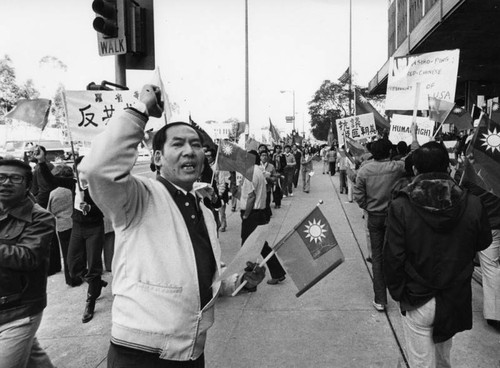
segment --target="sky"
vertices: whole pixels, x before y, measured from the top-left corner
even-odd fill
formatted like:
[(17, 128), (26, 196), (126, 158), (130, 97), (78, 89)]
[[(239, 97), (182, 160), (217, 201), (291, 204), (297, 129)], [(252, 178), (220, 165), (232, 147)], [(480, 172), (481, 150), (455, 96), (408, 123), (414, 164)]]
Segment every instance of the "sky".
[[(270, 119), (281, 131), (290, 132), (293, 125), (285, 123), (285, 116), (293, 114), (293, 90), (295, 95), (296, 129), (309, 131), (308, 103), (324, 80), (336, 81), (349, 66), (349, 0), (248, 0), (249, 44), (249, 90), (250, 132), (259, 138), (261, 127), (267, 127)], [(172, 116), (176, 120), (187, 120), (190, 113), (194, 121), (203, 122), (209, 120), (222, 121), (232, 118), (245, 121), (245, 0), (154, 0), (156, 65), (160, 67), (162, 78), (171, 103), (178, 107)], [(83, 90), (89, 82), (115, 81), (113, 56), (99, 57), (97, 46), (97, 36), (92, 24), (95, 15), (91, 8), (92, 0), (18, 0), (0, 2), (0, 56), (9, 55), (16, 70), (18, 84), (31, 77), (44, 97), (51, 98), (59, 81), (69, 90)], [(388, 0), (352, 0), (352, 63), (355, 83), (365, 87), (387, 59)], [(130, 89), (138, 90), (153, 79), (153, 72), (128, 70), (126, 83)], [(41, 69), (38, 63), (41, 58), (48, 55), (56, 57), (68, 66), (66, 73), (49, 66)]]

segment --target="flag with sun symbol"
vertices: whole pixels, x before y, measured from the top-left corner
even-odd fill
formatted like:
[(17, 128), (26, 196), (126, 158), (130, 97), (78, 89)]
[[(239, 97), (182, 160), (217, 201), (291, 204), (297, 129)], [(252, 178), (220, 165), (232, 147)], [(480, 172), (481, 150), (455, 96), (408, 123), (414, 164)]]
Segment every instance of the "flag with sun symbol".
[(466, 170), (464, 175), (464, 180), (472, 182), (500, 198), (500, 124), (489, 119), (483, 114), (480, 122), (475, 132), (466, 155), (472, 155), (473, 159), (468, 162), (473, 170)]
[(341, 264), (344, 260), (344, 256), (329, 224), (319, 207), (317, 206), (280, 241), (273, 247), (287, 272), (292, 279), (298, 289), (297, 297), (301, 295)]
[(473, 120), (469, 112), (462, 107), (455, 104), (453, 108), (448, 115), (444, 123), (453, 124), (459, 131), (473, 129)]
[(386, 129), (390, 129), (390, 125), (387, 121), (375, 108), (368, 100), (368, 99), (363, 96), (357, 88), (356, 88), (354, 93), (355, 97), (355, 115), (360, 115), (369, 113), (373, 113), (376, 127), (381, 130)]
[(254, 166), (256, 161), (256, 156), (249, 153), (234, 143), (224, 139), (219, 145), (219, 148), (217, 158), (218, 169), (224, 171), (235, 171), (240, 173), (249, 180), (252, 181), (253, 177)]

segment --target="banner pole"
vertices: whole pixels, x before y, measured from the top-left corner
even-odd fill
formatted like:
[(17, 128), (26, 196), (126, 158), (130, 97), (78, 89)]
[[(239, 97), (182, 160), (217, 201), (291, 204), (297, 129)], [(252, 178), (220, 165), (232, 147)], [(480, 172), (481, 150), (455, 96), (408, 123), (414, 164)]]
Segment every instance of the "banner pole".
[(74, 148), (74, 143), (72, 138), (71, 131), (69, 124), (69, 118), (67, 106), (66, 96), (64, 90), (61, 92), (64, 105), (66, 121), (66, 124), (70, 141), (71, 148), (73, 159), (73, 165), (75, 173), (78, 188), (82, 191), (83, 191), (83, 189), (80, 184), (79, 175), (75, 162), (76, 158), (76, 156)]
[(416, 120), (418, 108), (420, 91), (420, 82), (416, 82), (415, 89), (415, 95), (413, 113), (412, 122), (416, 124)]

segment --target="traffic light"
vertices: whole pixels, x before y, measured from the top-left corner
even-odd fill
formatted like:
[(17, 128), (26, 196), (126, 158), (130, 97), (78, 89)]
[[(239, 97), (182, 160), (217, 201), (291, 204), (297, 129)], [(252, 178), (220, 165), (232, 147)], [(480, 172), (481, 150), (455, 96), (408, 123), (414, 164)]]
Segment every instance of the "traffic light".
[(92, 3), (92, 10), (96, 13), (96, 17), (93, 22), (93, 27), (98, 33), (98, 48), (100, 56), (114, 55), (118, 55), (127, 53), (127, 45), (125, 33), (126, 32), (125, 21), (125, 0), (94, 0)]
[(117, 37), (118, 33), (117, 14), (117, 7), (116, 0), (94, 0), (92, 4), (92, 8), (98, 16), (94, 19), (93, 24), (93, 28), (98, 32), (104, 35), (104, 37), (113, 38)]

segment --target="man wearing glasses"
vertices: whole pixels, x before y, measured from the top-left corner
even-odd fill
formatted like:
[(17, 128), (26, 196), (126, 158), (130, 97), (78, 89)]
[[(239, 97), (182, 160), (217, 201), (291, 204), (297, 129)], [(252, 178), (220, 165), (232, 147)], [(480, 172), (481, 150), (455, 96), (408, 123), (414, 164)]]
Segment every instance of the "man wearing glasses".
[(55, 229), (55, 220), (52, 214), (33, 202), (28, 196), (32, 180), (32, 174), (30, 166), (20, 160), (0, 160), (0, 367), (53, 367), (49, 358), (36, 339), (35, 335), (41, 321), (43, 311), (47, 304), (46, 290), (50, 243)]

